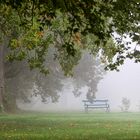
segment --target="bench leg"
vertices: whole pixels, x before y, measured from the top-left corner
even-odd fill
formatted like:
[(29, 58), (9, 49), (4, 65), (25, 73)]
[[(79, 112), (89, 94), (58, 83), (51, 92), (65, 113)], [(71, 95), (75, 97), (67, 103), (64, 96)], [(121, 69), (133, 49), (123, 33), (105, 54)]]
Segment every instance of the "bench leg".
[(85, 107), (85, 113), (88, 113), (88, 107)]
[(106, 112), (110, 112), (110, 108), (109, 105), (106, 109)]

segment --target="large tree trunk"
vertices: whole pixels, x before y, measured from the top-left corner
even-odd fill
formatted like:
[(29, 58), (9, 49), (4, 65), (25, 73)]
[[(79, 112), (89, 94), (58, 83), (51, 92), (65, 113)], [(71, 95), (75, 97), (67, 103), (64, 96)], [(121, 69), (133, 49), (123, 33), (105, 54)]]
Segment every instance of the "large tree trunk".
[(6, 91), (4, 97), (3, 96), (3, 101), (4, 111), (8, 113), (15, 113), (19, 111), (16, 101), (16, 97), (15, 96), (10, 94), (10, 93)]
[(0, 112), (3, 112), (4, 110), (3, 101), (3, 97), (5, 88), (4, 83), (4, 47), (2, 44), (0, 47)]

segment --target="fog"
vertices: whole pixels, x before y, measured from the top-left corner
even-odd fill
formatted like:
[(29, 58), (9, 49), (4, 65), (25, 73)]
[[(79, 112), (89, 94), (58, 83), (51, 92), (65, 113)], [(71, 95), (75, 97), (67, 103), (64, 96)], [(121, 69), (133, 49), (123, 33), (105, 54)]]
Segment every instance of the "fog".
[(111, 108), (115, 110), (119, 110), (120, 109), (119, 106), (121, 105), (121, 101), (122, 97), (126, 97), (126, 98), (130, 99), (131, 104), (130, 109), (132, 111), (138, 111), (138, 106), (140, 103), (140, 85), (139, 87), (140, 79), (140, 64), (137, 64), (132, 61), (128, 60), (130, 61), (126, 61), (126, 63), (120, 68), (120, 72), (108, 72), (108, 73), (100, 83), (98, 87), (98, 91), (97, 96), (99, 98), (108, 98), (110, 102)]
[[(129, 99), (131, 103), (131, 105), (129, 111), (139, 111), (138, 105), (140, 105), (140, 64), (134, 63), (133, 61), (127, 60), (124, 65), (120, 67), (120, 72), (112, 71), (107, 73), (101, 81), (99, 82), (98, 86), (98, 90), (96, 94), (96, 99), (108, 99), (110, 104), (111, 111), (121, 111), (120, 107), (122, 98), (125, 97)], [(37, 98), (33, 98), (33, 101), (29, 104), (19, 104), (19, 107), (25, 109), (33, 110), (48, 111), (56, 111), (60, 110), (62, 111), (77, 110), (84, 111), (84, 108), (82, 100), (86, 99), (86, 95), (87, 87), (83, 87), (82, 92), (82, 93), (79, 97), (75, 97), (72, 92), (73, 87), (72, 86), (71, 79), (67, 79), (65, 82), (65, 86), (60, 94), (59, 102), (55, 103), (47, 103), (45, 104), (41, 102), (39, 97)]]

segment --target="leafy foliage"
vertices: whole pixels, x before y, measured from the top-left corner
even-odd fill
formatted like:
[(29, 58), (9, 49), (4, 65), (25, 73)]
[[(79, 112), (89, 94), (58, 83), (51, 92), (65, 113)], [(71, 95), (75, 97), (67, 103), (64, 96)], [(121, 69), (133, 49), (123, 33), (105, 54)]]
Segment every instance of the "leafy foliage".
[[(1, 40), (5, 35), (10, 38), (10, 42), (9, 46), (11, 49), (10, 55), (8, 57), (9, 61), (17, 60), (21, 60), (25, 59), (29, 64), (31, 69), (34, 68), (39, 68), (40, 71), (46, 74), (49, 72), (44, 65), (45, 60), (45, 56), (49, 47), (54, 46), (58, 48), (58, 58), (60, 61), (62, 67), (67, 73), (72, 69), (73, 65), (70, 64), (71, 68), (65, 69), (62, 63), (69, 63), (72, 59), (72, 58), (79, 54), (80, 50), (86, 48), (90, 50), (93, 54), (98, 56), (105, 61), (107, 65), (106, 69), (110, 69), (113, 70), (123, 63), (126, 58), (135, 59), (135, 62), (139, 62), (140, 60), (139, 50), (137, 48), (133, 49), (129, 47), (130, 43), (133, 42), (140, 44), (140, 27), (139, 23), (140, 19), (140, 5), (139, 0), (133, 0), (129, 1), (125, 0), (110, 0), (106, 1), (98, 0), (50, 0), (46, 1), (42, 0), (23, 0), (19, 1), (15, 0), (0, 0), (0, 20)], [(127, 36), (132, 40), (124, 42), (124, 38)], [(61, 60), (66, 57), (67, 57), (66, 62)], [(61, 59), (60, 58), (61, 54), (64, 54)], [(115, 34), (119, 35), (117, 38)], [(89, 42), (87, 45), (87, 40)], [(91, 44), (90, 47), (88, 45)]]

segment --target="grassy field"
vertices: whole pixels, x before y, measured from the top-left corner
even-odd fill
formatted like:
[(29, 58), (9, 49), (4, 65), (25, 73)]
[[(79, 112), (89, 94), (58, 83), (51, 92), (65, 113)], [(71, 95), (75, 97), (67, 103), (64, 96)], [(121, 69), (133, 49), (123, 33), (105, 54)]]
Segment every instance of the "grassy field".
[(94, 112), (86, 114), (82, 113), (26, 113), (15, 115), (7, 115), (1, 114), (0, 117), (0, 140), (131, 140), (135, 139), (140, 140), (140, 113), (92, 113)]

